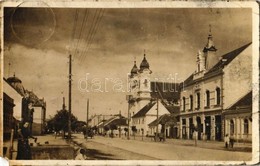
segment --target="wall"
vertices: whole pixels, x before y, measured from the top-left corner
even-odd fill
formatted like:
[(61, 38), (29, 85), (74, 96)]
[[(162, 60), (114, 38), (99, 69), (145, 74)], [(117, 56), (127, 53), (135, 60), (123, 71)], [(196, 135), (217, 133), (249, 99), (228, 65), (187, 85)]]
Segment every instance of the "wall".
[(3, 83), (3, 88), (4, 92), (14, 100), (15, 107), (13, 109), (13, 115), (17, 120), (21, 120), (22, 110), (22, 96), (14, 89), (4, 80)]
[(224, 109), (228, 108), (229, 107), (237, 101), (252, 89), (251, 84), (252, 86), (252, 46), (250, 45), (227, 66), (224, 69), (223, 83), (224, 89)]

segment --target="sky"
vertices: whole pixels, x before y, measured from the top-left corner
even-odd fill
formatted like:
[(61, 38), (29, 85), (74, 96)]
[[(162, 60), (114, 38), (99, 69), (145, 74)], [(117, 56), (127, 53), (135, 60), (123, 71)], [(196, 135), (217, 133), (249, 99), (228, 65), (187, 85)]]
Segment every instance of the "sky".
[(66, 97), (66, 105), (68, 105), (68, 88), (69, 54), (73, 56), (72, 69), (72, 113), (77, 116), (79, 120), (86, 120), (87, 99), (90, 99), (90, 115), (99, 114), (116, 114), (120, 111), (125, 117), (127, 113), (126, 89), (127, 77), (136, 59), (138, 68), (143, 58), (144, 52), (152, 70), (152, 80), (157, 78), (161, 81), (165, 81), (176, 73), (177, 77), (177, 82), (181, 82), (196, 70), (196, 53), (206, 45), (210, 24), (214, 42), (217, 49), (217, 55), (220, 56), (252, 41), (252, 23), (251, 10), (240, 8), (233, 9), (209, 8), (198, 8), (194, 9), (182, 8), (177, 8), (113, 9), (108, 8), (104, 9), (89, 8), (87, 9), (63, 8), (5, 8), (4, 25), (4, 78), (14, 75), (21, 79), (25, 89), (32, 90), (39, 98), (44, 98), (47, 103), (47, 118), (54, 115), (62, 106), (62, 97)]

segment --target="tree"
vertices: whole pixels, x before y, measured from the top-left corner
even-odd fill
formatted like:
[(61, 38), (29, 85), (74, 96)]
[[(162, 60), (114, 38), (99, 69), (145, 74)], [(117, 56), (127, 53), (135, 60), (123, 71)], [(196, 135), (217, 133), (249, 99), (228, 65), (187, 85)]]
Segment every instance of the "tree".
[(136, 126), (132, 126), (132, 130), (134, 138), (135, 140), (135, 134), (137, 131), (137, 130)]
[[(63, 131), (65, 137), (65, 132), (69, 131), (68, 130), (68, 126), (69, 112), (66, 110), (59, 110), (61, 111), (57, 111), (57, 112), (54, 116), (54, 117), (50, 119), (47, 123), (47, 125), (50, 129), (48, 130), (54, 130), (56, 132)], [(72, 114), (71, 115), (71, 124), (72, 124), (71, 128), (75, 130), (77, 128), (77, 124), (76, 122), (78, 121), (76, 117)]]

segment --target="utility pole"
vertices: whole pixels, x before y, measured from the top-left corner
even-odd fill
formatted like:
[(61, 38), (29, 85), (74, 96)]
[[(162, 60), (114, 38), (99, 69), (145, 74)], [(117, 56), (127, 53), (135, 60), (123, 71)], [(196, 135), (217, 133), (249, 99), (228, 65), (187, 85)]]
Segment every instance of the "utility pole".
[(128, 127), (127, 138), (129, 141), (130, 137), (130, 96), (128, 96)]
[[(157, 99), (156, 103), (157, 101), (157, 116), (156, 114), (157, 118), (157, 124), (158, 122), (159, 114), (159, 110), (158, 97), (157, 97), (156, 101)], [(158, 123), (156, 126), (156, 132), (155, 141), (159, 140), (158, 139), (158, 133), (159, 135), (158, 128)]]
[(89, 123), (88, 125), (89, 121), (88, 122), (89, 118), (89, 99), (87, 99), (87, 121), (86, 119), (87, 127), (88, 127)]
[(89, 120), (89, 99), (87, 99), (87, 111), (86, 124), (86, 138), (87, 140), (89, 135), (91, 134), (89, 133), (90, 131), (88, 127), (89, 125), (88, 122), (89, 124), (88, 118)]
[(69, 117), (68, 128), (68, 139), (71, 139), (71, 93), (72, 77), (72, 56), (70, 53), (69, 58), (69, 111), (68, 109), (69, 113)]

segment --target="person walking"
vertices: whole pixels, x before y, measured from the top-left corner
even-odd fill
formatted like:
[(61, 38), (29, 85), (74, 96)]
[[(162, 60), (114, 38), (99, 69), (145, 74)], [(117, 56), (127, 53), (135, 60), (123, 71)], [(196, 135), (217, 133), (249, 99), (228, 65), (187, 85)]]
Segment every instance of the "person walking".
[(194, 140), (195, 142), (195, 146), (197, 146), (198, 134), (197, 130), (195, 129), (193, 133)]
[(233, 148), (234, 146), (234, 144), (235, 140), (233, 135), (231, 136), (230, 137), (230, 147)]
[(230, 139), (228, 134), (226, 134), (224, 138), (225, 146), (225, 148), (228, 148), (230, 143)]
[(17, 160), (28, 160), (32, 159), (31, 153), (31, 149), (29, 143), (29, 138), (33, 138), (35, 143), (37, 142), (37, 138), (32, 136), (30, 130), (29, 126), (29, 122), (25, 122), (22, 126), (21, 129), (18, 129), (18, 147)]

